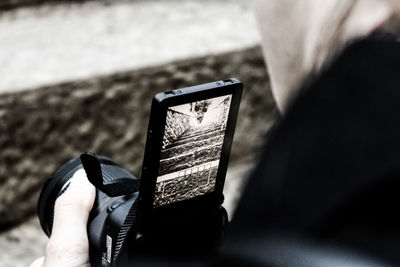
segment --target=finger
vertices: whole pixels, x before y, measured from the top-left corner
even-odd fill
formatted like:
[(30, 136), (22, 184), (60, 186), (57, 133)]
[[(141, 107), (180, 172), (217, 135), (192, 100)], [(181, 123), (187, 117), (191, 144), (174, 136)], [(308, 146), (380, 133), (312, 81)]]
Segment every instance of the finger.
[(83, 169), (79, 169), (71, 178), (71, 182), (65, 193), (60, 196), (56, 201), (55, 205), (52, 237), (57, 237), (57, 235), (65, 233), (66, 229), (71, 230), (71, 234), (78, 229), (86, 231), (86, 226), (90, 210), (92, 209), (95, 197), (95, 187), (89, 182)]
[(78, 260), (82, 263), (88, 259), (88, 253), (87, 224), (89, 214), (94, 202), (95, 196), (95, 188), (88, 180), (84, 170), (80, 169), (72, 176), (70, 184), (65, 193), (60, 196), (56, 201), (54, 211), (54, 216), (52, 233), (46, 251), (46, 265), (50, 266), (51, 261), (59, 262), (63, 260)]
[(57, 199), (55, 203), (55, 210), (65, 210), (69, 212), (77, 212), (80, 210), (85, 213), (89, 213), (93, 205), (95, 197), (95, 188), (88, 180), (84, 169), (80, 169), (76, 171), (70, 181), (70, 184), (65, 192), (59, 197)]
[(44, 258), (45, 257), (41, 257), (37, 259), (29, 266), (32, 267), (41, 267), (43, 266)]

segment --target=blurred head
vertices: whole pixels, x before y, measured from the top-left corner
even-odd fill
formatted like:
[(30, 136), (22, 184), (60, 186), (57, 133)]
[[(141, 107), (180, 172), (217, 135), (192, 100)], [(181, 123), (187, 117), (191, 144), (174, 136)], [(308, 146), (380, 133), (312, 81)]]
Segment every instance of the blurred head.
[(262, 37), (262, 46), (271, 81), (274, 96), (280, 110), (284, 111), (287, 106), (296, 95), (301, 85), (310, 80), (351, 41), (368, 35), (389, 23), (392, 29), (399, 27), (400, 1), (396, 0), (313, 0), (302, 1), (282, 0), (256, 0), (256, 9)]

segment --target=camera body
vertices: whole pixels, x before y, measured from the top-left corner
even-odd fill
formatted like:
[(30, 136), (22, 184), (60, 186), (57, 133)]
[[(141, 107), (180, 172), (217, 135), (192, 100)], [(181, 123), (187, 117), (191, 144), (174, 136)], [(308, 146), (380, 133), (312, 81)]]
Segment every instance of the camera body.
[(121, 260), (127, 262), (135, 256), (148, 254), (173, 256), (206, 255), (213, 250), (222, 237), (227, 221), (227, 212), (222, 206), (224, 198), (222, 193), (242, 90), (242, 84), (237, 79), (231, 79), (175, 90), (156, 95), (153, 99), (142, 171), (142, 178), (139, 179), (107, 157), (86, 153), (68, 162), (57, 170), (43, 187), (38, 205), (38, 213), (41, 225), (45, 233), (50, 237), (52, 227), (54, 204), (57, 198), (68, 189), (69, 181), (78, 169), (84, 168), (88, 179), (97, 188), (95, 204), (89, 216), (88, 233), (90, 248), (90, 258), (92, 266), (118, 266)]

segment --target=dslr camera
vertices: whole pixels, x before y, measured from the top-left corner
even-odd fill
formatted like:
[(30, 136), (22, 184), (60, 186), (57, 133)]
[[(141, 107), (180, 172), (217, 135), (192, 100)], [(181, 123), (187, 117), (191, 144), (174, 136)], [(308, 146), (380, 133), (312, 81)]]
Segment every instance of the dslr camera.
[(107, 157), (85, 152), (79, 157), (71, 160), (55, 171), (42, 188), (38, 204), (38, 215), (42, 229), (49, 236), (51, 235), (55, 200), (67, 190), (73, 174), (83, 167), (89, 180), (96, 188), (96, 199), (87, 224), (91, 266), (119, 266), (136, 258), (151, 254), (152, 258), (157, 257), (188, 257), (211, 253), (220, 241), (227, 223), (227, 212), (222, 206), (224, 200), (223, 189), (243, 85), (238, 79), (229, 79), (160, 93), (154, 96), (152, 103), (142, 170), (141, 180), (137, 178), (126, 169)]

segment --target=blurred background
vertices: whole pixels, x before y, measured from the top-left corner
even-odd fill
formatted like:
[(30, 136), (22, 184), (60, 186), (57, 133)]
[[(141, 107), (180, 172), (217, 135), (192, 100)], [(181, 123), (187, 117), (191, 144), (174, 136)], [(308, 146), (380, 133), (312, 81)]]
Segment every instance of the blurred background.
[(277, 113), (270, 91), (268, 78), (259, 45), (260, 39), (251, 1), (241, 0), (133, 0), (73, 1), (51, 0), (2, 0), (0, 4), (0, 225), (0, 266), (27, 266), (36, 258), (43, 255), (47, 238), (40, 228), (36, 215), (36, 206), (41, 187), (54, 170), (62, 164), (86, 151), (90, 151), (108, 156), (140, 177), (145, 138), (151, 101), (154, 94), (166, 90), (234, 77), (240, 79), (245, 84), (225, 189), (226, 206), (231, 216), (247, 177), (257, 159), (258, 154)]

